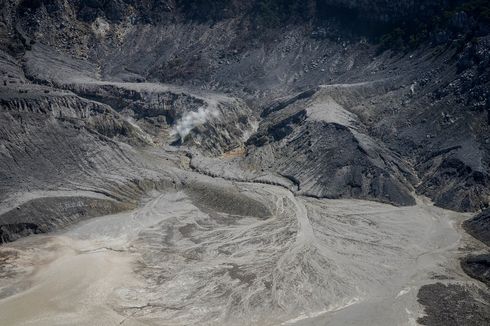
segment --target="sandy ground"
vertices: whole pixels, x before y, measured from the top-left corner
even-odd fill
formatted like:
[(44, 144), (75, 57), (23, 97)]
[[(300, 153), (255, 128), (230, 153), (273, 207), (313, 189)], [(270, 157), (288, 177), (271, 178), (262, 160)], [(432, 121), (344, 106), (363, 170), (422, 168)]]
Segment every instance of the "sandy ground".
[(54, 252), (56, 259), (39, 267), (30, 279), (32, 287), (25, 291), (2, 300), (0, 310), (0, 324), (5, 325), (118, 325), (124, 318), (113, 311), (110, 307), (113, 292), (120, 286), (131, 284), (134, 280), (131, 276), (130, 260), (126, 257), (109, 251), (96, 251), (83, 254), (79, 252), (79, 244), (71, 239), (60, 238), (54, 240), (57, 248)]
[(0, 257), (8, 257), (0, 270), (0, 325), (189, 325), (193, 324), (230, 325), (414, 325), (422, 310), (415, 300), (418, 288), (439, 276), (457, 276), (457, 255), (461, 237), (456, 227), (465, 216), (434, 207), (421, 201), (416, 206), (399, 208), (379, 203), (355, 200), (320, 200), (293, 196), (288, 190), (273, 186), (245, 183), (236, 185), (240, 194), (254, 196), (271, 209), (272, 217), (230, 215), (203, 201), (192, 199), (184, 192), (156, 195), (135, 211), (92, 219), (57, 234), (34, 236), (0, 247)]

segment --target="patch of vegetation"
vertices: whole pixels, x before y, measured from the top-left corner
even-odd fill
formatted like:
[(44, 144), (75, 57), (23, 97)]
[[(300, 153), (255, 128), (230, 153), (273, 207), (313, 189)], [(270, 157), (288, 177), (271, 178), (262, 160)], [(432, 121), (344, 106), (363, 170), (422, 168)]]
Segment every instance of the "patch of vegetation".
[(21, 14), (25, 14), (27, 10), (31, 10), (34, 11), (38, 9), (42, 6), (45, 6), (48, 10), (49, 11), (53, 11), (57, 9), (59, 9), (59, 4), (54, 0), (22, 0), (19, 4), (18, 10), (19, 10)]
[(485, 22), (490, 23), (490, 1), (486, 0), (471, 0), (473, 1), (468, 1), (464, 3), (456, 8), (455, 12), (464, 11), (477, 19), (477, 20)]
[(242, 15), (251, 21), (258, 31), (262, 28), (276, 28), (288, 24), (303, 23), (307, 22), (313, 25), (321, 25), (324, 19), (334, 18), (348, 27), (348, 29), (378, 41), (380, 45), (380, 51), (391, 49), (398, 51), (408, 51), (416, 48), (437, 36), (438, 39), (449, 41), (456, 35), (462, 32), (450, 24), (457, 14), (463, 11), (469, 19), (468, 24), (490, 23), (490, 0), (448, 0), (449, 5), (435, 9), (440, 11), (430, 16), (421, 14), (415, 19), (405, 19), (396, 23), (392, 22), (385, 23), (364, 21), (357, 10), (333, 6), (329, 1), (321, 0), (251, 0), (247, 2), (236, 0), (177, 0), (177, 4), (180, 9), (188, 18), (200, 21), (216, 21), (226, 18)]
[(233, 2), (232, 0), (177, 0), (177, 5), (188, 18), (193, 19), (199, 21), (215, 21), (220, 20), (224, 18), (226, 13), (230, 8)]
[(253, 16), (257, 25), (267, 27), (276, 27), (282, 24), (289, 23), (295, 23), (309, 19), (314, 18), (317, 1), (313, 0), (257, 0), (253, 8)]
[[(490, 1), (486, 0), (472, 0), (460, 2), (452, 6), (428, 19), (422, 20), (416, 19), (409, 22), (407, 21), (395, 26), (388, 32), (379, 37), (379, 52), (391, 49), (398, 52), (413, 50), (429, 40), (434, 33), (440, 33), (445, 34), (449, 41), (456, 35), (460, 33), (465, 33), (464, 38), (469, 39), (474, 38), (478, 28), (478, 23), (486, 24), (490, 23)], [(463, 11), (468, 19), (468, 24), (471, 21), (477, 22), (471, 26), (463, 26), (469, 30), (458, 30), (458, 28), (450, 25), (455, 16)]]
[(177, 0), (177, 4), (181, 11), (189, 18), (201, 21), (215, 21), (241, 14), (245, 14), (254, 21), (257, 26), (270, 27), (276, 27), (284, 23), (295, 22), (313, 17), (315, 13), (316, 4), (318, 0), (256, 0), (245, 3), (235, 0)]

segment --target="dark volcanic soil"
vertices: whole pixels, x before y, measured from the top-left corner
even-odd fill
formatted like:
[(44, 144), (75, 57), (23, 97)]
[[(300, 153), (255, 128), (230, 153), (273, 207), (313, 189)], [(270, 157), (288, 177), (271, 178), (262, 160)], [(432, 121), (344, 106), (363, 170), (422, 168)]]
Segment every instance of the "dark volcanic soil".
[(467, 232), (488, 246), (490, 246), (490, 209), (487, 209), (468, 220), (463, 223), (463, 226)]
[(477, 326), (490, 324), (490, 294), (485, 290), (453, 284), (445, 285), (440, 283), (423, 286), (420, 290), (418, 296), (418, 301), (426, 307), (424, 312), (428, 315), (418, 319), (419, 324), (434, 326)]

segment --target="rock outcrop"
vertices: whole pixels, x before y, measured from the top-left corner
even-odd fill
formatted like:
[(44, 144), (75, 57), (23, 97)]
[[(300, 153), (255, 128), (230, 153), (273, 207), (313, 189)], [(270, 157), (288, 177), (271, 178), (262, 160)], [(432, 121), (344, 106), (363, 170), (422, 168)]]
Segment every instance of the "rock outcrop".
[(490, 209), (487, 209), (468, 220), (463, 223), (463, 227), (471, 234), (476, 238), (490, 247)]
[(361, 198), (372, 199), (399, 205), (408, 205), (416, 203), (410, 193), (410, 179), (414, 178), (408, 166), (401, 160), (366, 134), (366, 128), (359, 120), (356, 115), (346, 110), (329, 95), (330, 90), (321, 88), (311, 96), (303, 95), (294, 97), (295, 101), (288, 99), (282, 104), (278, 103), (263, 121), (258, 131), (248, 142), (251, 146), (247, 160), (256, 166), (275, 171), (297, 183), (300, 194), (323, 198)]

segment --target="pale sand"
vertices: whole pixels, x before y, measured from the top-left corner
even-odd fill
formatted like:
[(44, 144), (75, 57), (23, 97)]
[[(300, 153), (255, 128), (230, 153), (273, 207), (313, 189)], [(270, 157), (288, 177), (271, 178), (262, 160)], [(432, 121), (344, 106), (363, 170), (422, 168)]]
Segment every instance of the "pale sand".
[[(423, 311), (416, 301), (416, 293), (421, 285), (431, 282), (434, 275), (448, 275), (457, 277), (457, 258), (461, 235), (456, 226), (464, 215), (440, 209), (421, 202), (416, 206), (399, 208), (384, 204), (355, 200), (319, 200), (293, 196), (283, 188), (263, 185), (241, 184), (241, 191), (255, 194), (274, 207), (276, 216), (267, 220), (248, 218), (229, 220), (210, 216), (200, 211), (184, 193), (160, 195), (133, 212), (91, 219), (59, 234), (35, 236), (1, 247), (0, 251), (15, 251), (19, 256), (11, 261), (26, 272), (11, 280), (20, 282), (25, 289), (0, 300), (0, 325), (215, 325), (277, 325), (281, 324), (314, 325), (413, 325)], [(143, 274), (135, 273), (136, 262), (144, 263)]]
[[(55, 259), (38, 267), (30, 279), (33, 286), (27, 290), (10, 297), (0, 300), (0, 325), (44, 325), (48, 326), (61, 325), (119, 325), (125, 318), (114, 311), (111, 307), (114, 292), (121, 287), (138, 284), (132, 276), (131, 258), (125, 254), (106, 250), (100, 250), (92, 252), (80, 253), (79, 250), (87, 250), (87, 243), (68, 238), (59, 237), (52, 239), (57, 243), (50, 243), (50, 248), (56, 248), (54, 253)], [(138, 325), (138, 323), (127, 321), (126, 325)]]

